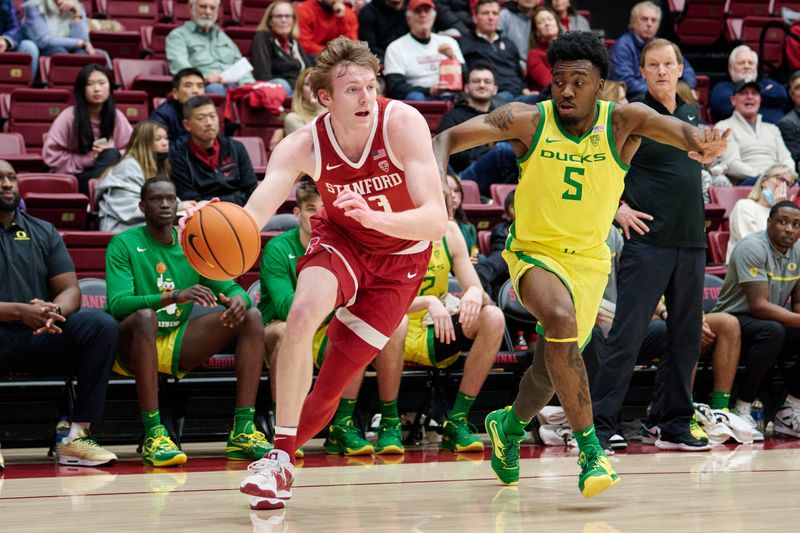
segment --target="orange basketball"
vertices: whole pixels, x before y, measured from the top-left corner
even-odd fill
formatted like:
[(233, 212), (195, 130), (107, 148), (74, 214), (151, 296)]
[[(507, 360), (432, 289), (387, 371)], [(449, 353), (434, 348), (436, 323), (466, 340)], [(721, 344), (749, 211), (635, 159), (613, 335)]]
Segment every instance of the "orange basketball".
[(229, 280), (240, 276), (249, 270), (257, 259), (260, 249), (260, 231), (251, 215), (238, 205), (226, 202), (217, 202), (207, 204), (196, 212), (188, 222), (182, 235), (182, 246), (184, 254), (192, 266), (201, 276), (216, 280)]

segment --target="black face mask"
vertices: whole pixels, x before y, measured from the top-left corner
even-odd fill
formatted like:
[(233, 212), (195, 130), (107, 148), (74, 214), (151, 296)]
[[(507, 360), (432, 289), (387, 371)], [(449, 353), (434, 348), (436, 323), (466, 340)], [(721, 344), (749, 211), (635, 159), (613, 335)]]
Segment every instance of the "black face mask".
[(166, 161), (169, 157), (169, 152), (154, 152), (154, 155), (157, 162), (161, 162)]

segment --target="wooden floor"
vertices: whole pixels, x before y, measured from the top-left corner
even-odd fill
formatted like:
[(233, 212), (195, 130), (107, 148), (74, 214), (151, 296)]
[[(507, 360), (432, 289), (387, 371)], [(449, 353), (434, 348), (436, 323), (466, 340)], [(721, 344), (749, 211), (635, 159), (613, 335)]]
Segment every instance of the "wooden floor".
[(246, 473), (246, 464), (221, 459), (223, 443), (187, 445), (190, 461), (183, 468), (157, 469), (143, 467), (131, 447), (114, 448), (122, 462), (106, 469), (59, 467), (42, 458), (42, 450), (3, 450), (7, 466), (0, 480), (0, 531), (100, 531), (162, 531), (347, 532), (354, 531), (463, 532), (484, 531), (509, 533), (562, 531), (588, 533), (686, 531), (720, 532), (797, 531), (800, 505), (800, 440), (769, 439), (764, 445), (719, 447), (708, 453), (657, 453), (654, 447), (635, 445), (611, 458), (623, 481), (606, 493), (587, 501), (578, 493), (576, 455), (560, 447), (523, 446), (520, 487), (499, 487), (489, 467), (489, 453), (460, 457), (430, 449), (411, 450), (395, 464), (371, 457), (351, 459), (325, 455), (312, 444), (296, 479), (293, 498), (285, 512), (249, 512), (248, 499), (237, 491)]

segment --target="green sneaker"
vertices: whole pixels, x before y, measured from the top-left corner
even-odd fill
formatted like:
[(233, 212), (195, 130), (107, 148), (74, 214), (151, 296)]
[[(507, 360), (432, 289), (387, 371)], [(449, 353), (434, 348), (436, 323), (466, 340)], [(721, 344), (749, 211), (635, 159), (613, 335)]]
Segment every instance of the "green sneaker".
[(266, 436), (261, 432), (255, 429), (255, 425), (251, 422), (248, 422), (245, 427), (245, 431), (241, 433), (234, 435), (233, 431), (230, 432), (226, 449), (226, 458), (230, 460), (245, 460), (252, 461), (262, 459), (274, 446), (266, 440)]
[(579, 479), (578, 487), (584, 497), (589, 498), (599, 494), (603, 492), (620, 481), (621, 479), (615, 472), (606, 455), (599, 447), (598, 449), (590, 449), (588, 456), (584, 451), (580, 451), (578, 463), (582, 470)]
[(355, 426), (353, 425), (352, 420), (348, 420), (346, 424), (334, 424), (329, 427), (329, 433), (324, 445), (326, 452), (330, 454), (340, 454), (348, 456), (365, 455), (371, 455), (374, 451), (373, 445), (370, 442), (366, 441)]
[(144, 464), (156, 467), (179, 465), (186, 463), (187, 457), (170, 438), (165, 427), (159, 426), (146, 436), (143, 446), (143, 455), (142, 459)]
[(473, 433), (477, 433), (477, 429), (464, 418), (448, 418), (444, 423), (442, 429), (442, 440), (440, 445), (440, 449), (457, 453), (482, 452), (484, 448), (482, 441)]
[(491, 466), (498, 480), (505, 485), (517, 485), (519, 480), (519, 462), (520, 444), (525, 438), (525, 433), (517, 435), (506, 435), (501, 426), (506, 414), (512, 407), (508, 406), (503, 409), (496, 410), (488, 414), (485, 420), (486, 429), (492, 445)]
[(700, 426), (695, 415), (694, 414), (690, 422), (690, 432), (694, 438), (707, 444), (708, 442), (708, 435)]
[(378, 434), (378, 438), (373, 452), (378, 455), (387, 454), (404, 454), (404, 446), (402, 440), (401, 425), (399, 420), (395, 423), (386, 423), (382, 420), (379, 427)]

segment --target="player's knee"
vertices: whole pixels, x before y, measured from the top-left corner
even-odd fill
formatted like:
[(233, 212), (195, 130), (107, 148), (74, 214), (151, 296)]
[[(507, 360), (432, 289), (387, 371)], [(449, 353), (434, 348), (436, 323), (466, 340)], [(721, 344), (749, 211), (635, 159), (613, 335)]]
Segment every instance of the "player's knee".
[(490, 332), (496, 333), (501, 337), (505, 327), (505, 318), (499, 307), (492, 305), (484, 305), (481, 310), (479, 317), (480, 323), (480, 327)]
[(573, 337), (577, 334), (577, 322), (574, 309), (564, 305), (553, 305), (543, 315), (538, 317), (547, 332), (548, 337), (560, 338)]
[(142, 336), (155, 338), (158, 330), (158, 320), (156, 312), (151, 309), (139, 309), (133, 315), (133, 325), (134, 335), (138, 336)]
[(280, 342), (284, 335), (286, 327), (286, 322), (281, 321), (277, 321), (267, 325), (264, 329), (264, 341), (265, 345), (268, 349), (276, 345)]
[(311, 301), (296, 301), (292, 305), (287, 322), (292, 322), (292, 324), (304, 329), (310, 329), (315, 330), (321, 323), (324, 318), (321, 314), (320, 307)]
[(390, 339), (397, 340), (404, 340), (406, 336), (408, 331), (408, 327), (409, 323), (407, 315), (404, 315), (403, 318), (398, 326), (395, 330)]
[(260, 335), (262, 328), (261, 312), (256, 308), (251, 308), (246, 310), (244, 319), (241, 326), (243, 328), (253, 335)]
[(724, 313), (719, 316), (717, 329), (719, 330), (716, 334), (725, 336), (727, 338), (739, 338), (741, 331), (740, 325), (738, 320), (735, 316), (725, 313)]

